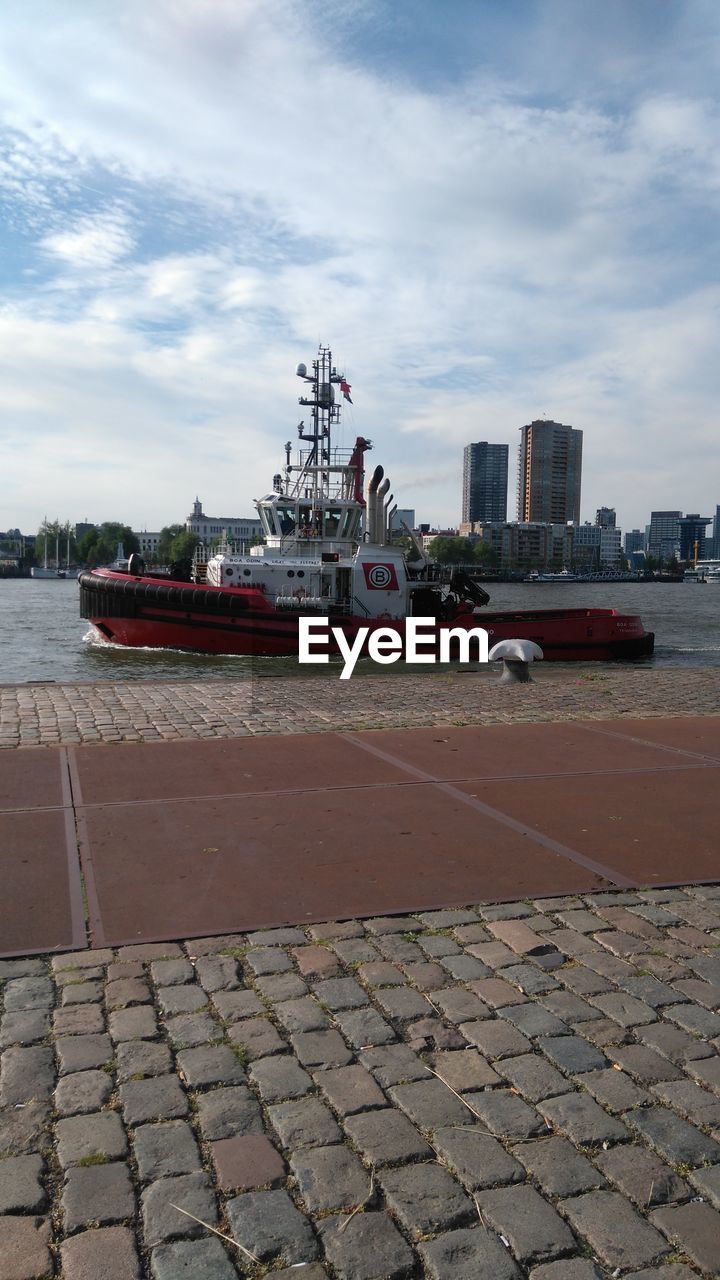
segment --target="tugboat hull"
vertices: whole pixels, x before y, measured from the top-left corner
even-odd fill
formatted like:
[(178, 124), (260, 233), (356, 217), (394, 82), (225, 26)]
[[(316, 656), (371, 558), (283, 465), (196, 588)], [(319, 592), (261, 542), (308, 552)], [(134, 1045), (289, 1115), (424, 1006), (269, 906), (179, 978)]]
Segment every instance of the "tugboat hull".
[[(81, 613), (108, 642), (130, 647), (163, 648), (222, 655), (255, 656), (294, 656), (299, 652), (298, 623), (301, 610), (275, 608), (259, 591), (211, 587), (129, 575), (98, 569), (80, 575)], [(526, 638), (540, 645), (547, 661), (600, 661), (636, 659), (652, 655), (655, 636), (645, 631), (640, 618), (607, 609), (557, 609), (493, 613), (470, 610), (448, 621), (437, 621), (437, 634), (446, 629), (482, 627), (488, 631), (490, 646), (502, 639)], [(402, 636), (405, 622), (329, 612), (325, 616), (331, 628), (341, 628), (350, 640), (362, 626), (373, 630), (391, 625)]]

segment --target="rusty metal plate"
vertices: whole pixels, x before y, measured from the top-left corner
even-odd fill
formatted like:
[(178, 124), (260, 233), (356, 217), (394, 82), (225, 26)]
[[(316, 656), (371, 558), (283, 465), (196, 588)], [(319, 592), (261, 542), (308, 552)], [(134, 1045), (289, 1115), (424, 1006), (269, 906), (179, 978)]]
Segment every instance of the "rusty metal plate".
[(61, 753), (56, 747), (25, 747), (0, 752), (0, 812), (24, 809), (31, 809), (61, 806), (63, 802), (61, 775)]
[(69, 858), (65, 811), (57, 810), (0, 813), (0, 875), (2, 886), (0, 897), (0, 955), (10, 955), (82, 947), (86, 946), (79, 878)]
[(364, 732), (353, 736), (356, 741), (374, 746), (393, 757), (440, 779), (525, 777), (657, 768), (665, 769), (687, 764), (687, 760), (679, 761), (660, 748), (598, 733), (593, 736), (582, 723), (535, 723), (525, 724), (449, 727)]
[(393, 913), (542, 894), (589, 891), (610, 885), (600, 877), (526, 838), (431, 785), (409, 785), (286, 796), (201, 799), (191, 805), (175, 802), (90, 807), (83, 814), (91, 853), (84, 863), (97, 907), (91, 922), (94, 946), (146, 938), (165, 939), (348, 917)]
[(524, 824), (619, 872), (639, 886), (720, 880), (720, 768), (711, 766), (667, 772), (573, 778), (571, 786), (559, 779), (459, 783), (458, 788)]
[(84, 804), (134, 801), (158, 798), (183, 798), (347, 786), (406, 780), (402, 771), (380, 763), (335, 734), (291, 735), (102, 746), (85, 746), (72, 749), (80, 795)]

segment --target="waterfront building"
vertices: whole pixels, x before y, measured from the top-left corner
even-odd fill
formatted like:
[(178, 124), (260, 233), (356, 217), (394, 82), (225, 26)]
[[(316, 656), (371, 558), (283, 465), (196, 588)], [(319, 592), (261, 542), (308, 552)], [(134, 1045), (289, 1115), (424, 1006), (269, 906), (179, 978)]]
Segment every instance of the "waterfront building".
[(149, 532), (145, 530), (138, 532), (134, 531), (138, 540), (141, 555), (146, 555), (150, 557), (154, 557), (160, 540), (161, 535), (160, 531)]
[(575, 527), (574, 540), (574, 562), (575, 566), (591, 569), (610, 568), (617, 569), (620, 560), (622, 532), (613, 525), (602, 526), (597, 522), (593, 525), (588, 522)]
[(509, 446), (482, 441), (466, 445), (464, 452), (462, 512), (462, 521), (466, 523), (477, 521), (507, 521), (508, 460)]
[(680, 549), (680, 521), (682, 517), (682, 511), (663, 510), (651, 512), (651, 517), (647, 542), (647, 550), (651, 556), (666, 559), (679, 555)]
[(644, 531), (637, 529), (625, 532), (624, 539), (624, 547), (625, 553), (628, 558), (636, 552), (644, 552), (645, 548), (645, 535)]
[(416, 518), (415, 509), (405, 509), (397, 508), (392, 516), (390, 520), (390, 532), (403, 534), (403, 526), (405, 525), (412, 531), (415, 527), (415, 520)]
[(572, 524), (545, 522), (475, 522), (472, 526), (472, 532), (489, 544), (496, 553), (502, 568), (538, 569), (561, 568), (573, 562), (575, 528)]
[(595, 525), (602, 528), (613, 529), (616, 527), (616, 508), (602, 507), (596, 510)]
[(715, 558), (720, 559), (720, 505), (716, 505), (713, 526), (713, 542), (712, 553)]
[(427, 551), (432, 542), (437, 538), (454, 538), (458, 536), (458, 528), (442, 529), (431, 529), (426, 526), (420, 525), (419, 540), (424, 551)]
[(247, 550), (252, 542), (262, 537), (262, 525), (259, 518), (249, 517), (220, 517), (207, 515), (203, 512), (200, 500), (196, 497), (191, 514), (185, 520), (185, 530), (196, 534), (202, 542), (209, 545), (214, 539), (225, 539), (238, 544), (241, 551)]
[(680, 560), (687, 561), (705, 558), (707, 550), (706, 545), (706, 527), (712, 523), (712, 517), (702, 517), (697, 513), (687, 515), (679, 519), (680, 537)]
[(524, 523), (580, 523), (580, 508), (583, 434), (581, 430), (548, 420), (536, 420), (521, 428), (518, 480), (518, 521)]

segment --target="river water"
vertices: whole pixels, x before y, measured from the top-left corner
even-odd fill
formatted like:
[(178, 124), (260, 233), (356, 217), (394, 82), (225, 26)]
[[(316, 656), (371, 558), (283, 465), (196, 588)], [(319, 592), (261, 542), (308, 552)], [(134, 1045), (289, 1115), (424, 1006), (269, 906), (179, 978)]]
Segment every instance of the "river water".
[[(88, 623), (79, 617), (79, 589), (76, 580), (0, 579), (0, 683), (59, 682), (90, 682), (136, 679), (179, 679), (198, 680), (288, 673), (297, 670), (295, 659), (257, 659), (195, 655), (173, 651), (131, 650), (90, 641)], [(720, 585), (689, 583), (489, 584), (491, 610), (560, 607), (611, 607), (641, 616), (646, 629), (656, 632), (655, 665), (691, 666), (720, 665)], [(367, 662), (368, 669), (387, 672), (398, 671), (398, 666), (378, 668)], [(303, 666), (302, 674), (310, 674), (313, 669)]]

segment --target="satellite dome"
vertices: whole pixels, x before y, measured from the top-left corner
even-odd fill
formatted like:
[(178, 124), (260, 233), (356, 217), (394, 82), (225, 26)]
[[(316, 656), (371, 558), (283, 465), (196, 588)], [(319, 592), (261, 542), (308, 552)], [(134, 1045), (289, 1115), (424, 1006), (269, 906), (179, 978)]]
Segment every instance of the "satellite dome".
[(299, 363), (296, 368), (296, 375), (300, 377), (305, 377), (307, 373), (307, 369), (305, 363)]

